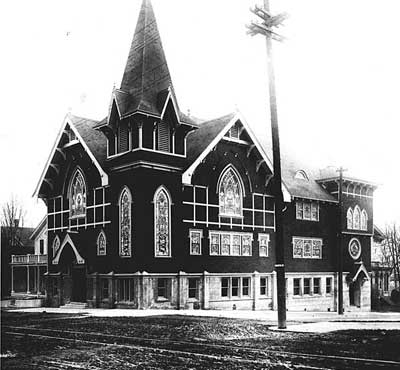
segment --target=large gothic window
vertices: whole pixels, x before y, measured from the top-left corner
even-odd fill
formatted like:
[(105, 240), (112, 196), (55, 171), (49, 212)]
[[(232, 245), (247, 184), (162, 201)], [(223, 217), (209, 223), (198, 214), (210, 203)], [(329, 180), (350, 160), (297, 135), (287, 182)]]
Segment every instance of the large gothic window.
[(131, 216), (131, 210), (132, 198), (129, 190), (126, 186), (121, 193), (119, 200), (119, 253), (121, 257), (131, 257), (131, 248), (132, 250), (131, 241), (131, 227), (132, 223)]
[(220, 178), (218, 191), (219, 197), (219, 207), (221, 216), (236, 217), (242, 217), (242, 204), (243, 192), (242, 188), (241, 183), (238, 176), (232, 167), (228, 167), (223, 173)]
[(347, 229), (353, 229), (353, 213), (351, 208), (350, 207), (347, 211)]
[(171, 223), (171, 202), (170, 197), (167, 191), (163, 186), (156, 191), (154, 198), (154, 216), (155, 238), (155, 257), (171, 257), (171, 248), (170, 244), (171, 238), (171, 229), (170, 231)]
[(84, 178), (81, 171), (78, 168), (74, 173), (70, 186), (69, 192), (70, 210), (70, 216), (74, 218), (85, 217), (86, 215), (86, 186)]

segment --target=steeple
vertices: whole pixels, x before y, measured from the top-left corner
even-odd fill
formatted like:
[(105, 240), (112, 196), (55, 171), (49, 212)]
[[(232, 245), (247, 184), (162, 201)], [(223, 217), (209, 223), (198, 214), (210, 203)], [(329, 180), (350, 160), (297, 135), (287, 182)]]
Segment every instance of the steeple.
[(168, 89), (173, 94), (172, 82), (164, 52), (152, 5), (150, 0), (143, 0), (127, 61), (121, 84), (121, 88), (114, 91), (120, 113), (123, 116), (132, 113), (136, 111), (153, 114), (158, 116), (161, 114), (165, 100), (168, 95)]

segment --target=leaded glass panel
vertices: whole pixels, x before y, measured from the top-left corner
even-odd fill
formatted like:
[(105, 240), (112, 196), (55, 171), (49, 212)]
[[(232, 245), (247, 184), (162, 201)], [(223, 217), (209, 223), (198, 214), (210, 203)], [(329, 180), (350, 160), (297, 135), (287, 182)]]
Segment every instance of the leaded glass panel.
[(201, 240), (202, 236), (201, 231), (190, 231), (190, 254), (193, 255), (201, 255)]
[(305, 239), (303, 243), (303, 257), (306, 258), (311, 258), (312, 256), (312, 245), (311, 240), (307, 239)]
[(322, 257), (322, 240), (321, 240), (316, 239), (312, 241), (312, 257), (315, 258), (321, 259)]
[(293, 244), (293, 257), (296, 258), (302, 258), (303, 256), (303, 240), (301, 239), (295, 238)]
[(155, 200), (155, 253), (156, 257), (165, 257), (171, 255), (170, 250), (170, 202), (167, 194), (164, 189), (160, 189), (156, 195)]
[(106, 238), (104, 232), (101, 232), (98, 237), (97, 244), (97, 254), (100, 255), (106, 255)]
[(232, 255), (240, 255), (241, 253), (241, 240), (240, 235), (233, 235), (232, 238)]
[(70, 216), (76, 218), (81, 217), (85, 217), (86, 213), (86, 187), (84, 179), (82, 174), (78, 169), (74, 175), (72, 182), (71, 182), (69, 198), (70, 200)]
[(210, 248), (210, 255), (218, 255), (220, 254), (219, 250), (220, 244), (220, 235), (218, 234), (209, 234), (211, 235)]
[(219, 188), (219, 200), (220, 214), (228, 216), (242, 216), (242, 191), (240, 183), (238, 177), (232, 169), (228, 169), (224, 174), (221, 180)]
[(130, 257), (131, 255), (131, 196), (128, 190), (124, 189), (121, 195), (120, 200), (119, 208), (120, 216), (120, 246), (119, 253), (121, 257)]
[(242, 238), (242, 255), (245, 256), (251, 256), (251, 241), (252, 243), (251, 236), (249, 235), (243, 235)]
[(221, 251), (221, 255), (229, 255), (230, 253), (231, 235), (229, 234), (222, 234), (222, 242)]

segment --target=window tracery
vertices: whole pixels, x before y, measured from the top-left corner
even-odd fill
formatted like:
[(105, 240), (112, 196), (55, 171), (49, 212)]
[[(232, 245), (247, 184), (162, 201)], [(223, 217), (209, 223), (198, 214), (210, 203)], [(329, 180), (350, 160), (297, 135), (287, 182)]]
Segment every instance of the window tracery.
[(170, 257), (171, 255), (170, 241), (171, 237), (170, 228), (170, 211), (171, 203), (169, 195), (165, 189), (162, 187), (156, 191), (154, 198), (154, 203), (155, 211), (154, 209), (155, 225), (154, 223), (155, 231), (155, 257)]
[(131, 221), (132, 223), (131, 214), (131, 207), (132, 199), (131, 194), (128, 188), (124, 188), (120, 196), (119, 205), (119, 228), (120, 232), (119, 249), (119, 253), (121, 257), (131, 257), (131, 247)]
[(233, 217), (242, 217), (242, 206), (243, 192), (241, 184), (239, 179), (236, 173), (232, 168), (228, 168), (223, 174), (219, 183), (219, 201), (220, 215), (224, 216)]
[(73, 175), (69, 191), (70, 209), (70, 216), (74, 218), (85, 217), (86, 215), (86, 186), (84, 178), (80, 170), (78, 168)]

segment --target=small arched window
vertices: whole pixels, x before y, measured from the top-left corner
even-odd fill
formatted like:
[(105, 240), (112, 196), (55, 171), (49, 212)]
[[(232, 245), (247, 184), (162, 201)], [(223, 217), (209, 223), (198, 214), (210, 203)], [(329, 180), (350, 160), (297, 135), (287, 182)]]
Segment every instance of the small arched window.
[(129, 190), (126, 186), (122, 191), (120, 195), (119, 202), (119, 253), (121, 257), (131, 257), (132, 252), (131, 239), (131, 228), (132, 222), (131, 211), (132, 197)]
[(363, 230), (367, 230), (367, 227), (368, 217), (367, 213), (364, 208), (361, 214), (361, 229)]
[(52, 243), (53, 255), (55, 257), (60, 247), (60, 240), (58, 236), (56, 236)]
[(353, 213), (353, 228), (357, 230), (361, 229), (360, 228), (360, 223), (361, 215), (360, 208), (357, 206), (356, 206)]
[(298, 179), (308, 181), (309, 179), (305, 171), (304, 170), (300, 170), (298, 171), (297, 171), (295, 175), (295, 179)]
[(156, 257), (171, 257), (171, 199), (169, 194), (166, 188), (161, 187), (155, 192), (154, 199), (154, 222), (155, 254)]
[(351, 208), (350, 207), (347, 211), (347, 229), (353, 229), (353, 212)]
[(76, 169), (72, 177), (69, 189), (70, 216), (74, 218), (86, 217), (86, 186), (84, 178), (82, 173), (80, 169)]
[(104, 232), (105, 231), (101, 231), (98, 236), (97, 241), (97, 255), (102, 256), (102, 255), (106, 255), (106, 236)]
[(219, 202), (220, 216), (233, 217), (242, 217), (242, 212), (243, 190), (241, 182), (239, 177), (234, 169), (230, 165), (222, 174), (219, 181), (218, 191), (219, 197)]

